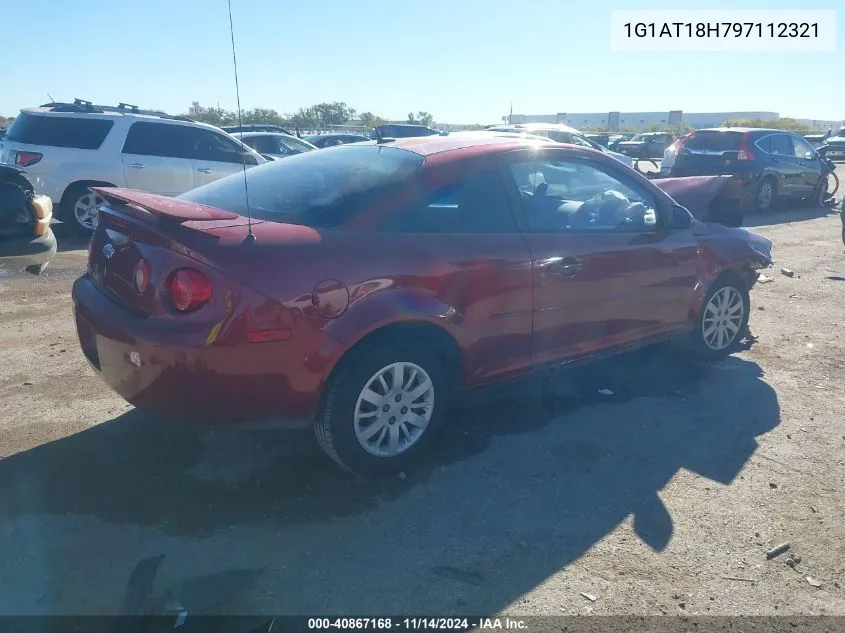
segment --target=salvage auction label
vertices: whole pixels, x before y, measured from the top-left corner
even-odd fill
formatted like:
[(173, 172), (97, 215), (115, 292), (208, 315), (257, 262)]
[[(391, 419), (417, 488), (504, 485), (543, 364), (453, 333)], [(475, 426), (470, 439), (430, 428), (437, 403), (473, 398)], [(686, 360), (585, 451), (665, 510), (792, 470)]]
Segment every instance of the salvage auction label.
[(666, 52), (836, 52), (836, 10), (619, 10), (611, 12), (611, 51)]

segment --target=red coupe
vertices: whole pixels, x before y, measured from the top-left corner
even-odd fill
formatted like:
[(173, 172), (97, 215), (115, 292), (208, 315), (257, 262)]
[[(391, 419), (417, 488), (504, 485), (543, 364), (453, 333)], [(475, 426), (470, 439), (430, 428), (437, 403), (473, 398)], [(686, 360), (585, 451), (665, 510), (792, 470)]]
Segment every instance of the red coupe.
[(88, 272), (73, 284), (75, 318), (82, 351), (104, 380), (130, 403), (166, 416), (212, 424), (274, 418), (309, 420), (326, 452), (340, 464), (357, 471), (404, 467), (432, 441), (453, 392), (541, 368), (619, 352), (673, 337), (698, 358), (715, 359), (728, 355), (742, 336), (749, 316), (749, 290), (771, 260), (771, 242), (748, 231), (700, 222), (647, 179), (596, 150), (482, 132), (354, 144), (305, 153), (225, 178), (175, 198), (116, 188), (96, 189), (107, 202), (90, 245)]

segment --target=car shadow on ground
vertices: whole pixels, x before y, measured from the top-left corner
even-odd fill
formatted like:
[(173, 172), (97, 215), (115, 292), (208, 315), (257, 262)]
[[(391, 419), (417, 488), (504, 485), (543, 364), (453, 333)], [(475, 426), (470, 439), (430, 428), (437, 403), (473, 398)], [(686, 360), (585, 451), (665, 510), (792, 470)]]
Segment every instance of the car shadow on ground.
[[(331, 587), (328, 610), (429, 612), (434, 607), (462, 612), (499, 610), (578, 558), (633, 513), (635, 533), (654, 550), (662, 551), (673, 536), (673, 519), (657, 494), (682, 467), (726, 485), (731, 483), (757, 448), (756, 437), (778, 425), (780, 414), (776, 394), (763, 380), (759, 366), (735, 356), (711, 366), (692, 365), (660, 346), (558, 374), (553, 380), (527, 379), (465, 397), (455, 405), (437, 448), (418, 468), (406, 474), (363, 479), (341, 471), (319, 451), (310, 431), (271, 432), (198, 432), (158, 422), (134, 410), (113, 420), (0, 461), (0, 522), (28, 515), (92, 515), (108, 523), (153, 526), (169, 535), (203, 537), (233, 526), (313, 526), (275, 544), (275, 557), (315, 548), (326, 557), (322, 587)], [(412, 573), (446, 585), (429, 594), (397, 596), (393, 585)], [(385, 567), (355, 566), (356, 584), (343, 576), (346, 563), (371, 556), (375, 544), (393, 563), (394, 573), (385, 575)], [(315, 587), (293, 581), (284, 591), (306, 610)], [(366, 587), (373, 601), (361, 604), (358, 587)], [(327, 541), (321, 529), (332, 530), (337, 536)], [(417, 541), (407, 533), (425, 531)]]
[(771, 211), (764, 214), (758, 214), (744, 213), (742, 228), (749, 228), (814, 220), (831, 215), (838, 214), (838, 209), (823, 207), (807, 207), (807, 205), (783, 203)]

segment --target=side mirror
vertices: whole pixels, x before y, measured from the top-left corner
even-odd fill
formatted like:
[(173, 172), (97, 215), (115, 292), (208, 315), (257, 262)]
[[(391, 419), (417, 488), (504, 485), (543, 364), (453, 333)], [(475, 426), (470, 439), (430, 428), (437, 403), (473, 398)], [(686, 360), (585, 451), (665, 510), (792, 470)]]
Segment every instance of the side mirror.
[(258, 165), (258, 162), (254, 155), (248, 152), (243, 152), (241, 155), (241, 161), (237, 162), (242, 162), (247, 165), (254, 166)]
[(670, 230), (681, 230), (691, 228), (693, 219), (691, 213), (684, 207), (680, 205), (674, 204), (669, 209), (667, 221), (665, 227)]

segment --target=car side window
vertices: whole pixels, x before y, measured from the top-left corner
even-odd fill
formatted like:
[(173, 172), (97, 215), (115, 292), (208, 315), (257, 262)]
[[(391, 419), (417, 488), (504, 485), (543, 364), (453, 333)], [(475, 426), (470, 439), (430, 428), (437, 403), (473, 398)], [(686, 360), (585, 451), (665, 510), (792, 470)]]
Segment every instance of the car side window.
[(772, 136), (772, 154), (787, 156), (793, 156), (794, 152), (791, 138), (784, 134), (776, 134)]
[(643, 187), (616, 174), (607, 168), (584, 161), (539, 159), (541, 160), (512, 163), (509, 167), (520, 194), (527, 231), (535, 233), (585, 231), (643, 232), (653, 230), (657, 223), (658, 207), (655, 197)]
[(768, 135), (763, 137), (757, 141), (756, 145), (763, 151), (767, 153), (773, 153), (772, 135)]
[(191, 158), (201, 160), (232, 163), (242, 163), (241, 147), (231, 139), (212, 131), (199, 128), (191, 128), (193, 135), (193, 141), (191, 147)]
[(380, 228), (384, 232), (451, 234), (497, 234), (518, 232), (499, 170), (489, 168), (463, 178), (456, 182), (434, 192), (420, 203), (410, 205), (399, 210), (384, 222)]
[(191, 141), (190, 128), (185, 126), (148, 122), (136, 122), (130, 127), (121, 153), (128, 154), (176, 158), (189, 158)]
[(795, 157), (803, 159), (807, 158), (807, 154), (814, 154), (814, 151), (810, 145), (805, 140), (795, 137), (791, 138), (793, 144), (794, 154)]

